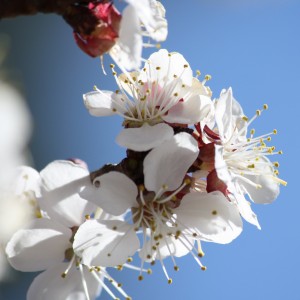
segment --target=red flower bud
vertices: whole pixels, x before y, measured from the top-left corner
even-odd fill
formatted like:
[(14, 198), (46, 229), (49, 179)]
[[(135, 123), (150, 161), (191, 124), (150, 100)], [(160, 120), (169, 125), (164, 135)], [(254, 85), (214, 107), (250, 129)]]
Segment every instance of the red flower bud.
[(90, 34), (86, 34), (81, 32), (74, 31), (74, 37), (77, 44), (84, 52), (93, 57), (100, 56), (109, 51), (114, 45), (118, 36), (120, 25), (121, 15), (111, 2), (104, 2), (94, 3), (90, 2), (88, 6), (88, 9), (92, 18), (98, 20), (98, 23)]

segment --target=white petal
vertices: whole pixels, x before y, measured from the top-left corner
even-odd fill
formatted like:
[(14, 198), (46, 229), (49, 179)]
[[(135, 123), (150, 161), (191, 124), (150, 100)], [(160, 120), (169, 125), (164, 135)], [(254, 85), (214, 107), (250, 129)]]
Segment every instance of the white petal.
[(125, 263), (129, 256), (133, 256), (139, 247), (139, 240), (134, 230), (133, 226), (122, 221), (114, 220), (103, 221), (89, 220), (80, 226), (75, 236), (73, 245), (75, 253), (82, 257), (82, 262), (87, 265), (111, 267)]
[(128, 70), (134, 69), (138, 69), (141, 63), (142, 47), (142, 39), (139, 20), (135, 9), (130, 5), (123, 10), (122, 17), (120, 24), (119, 39), (118, 37), (117, 43), (110, 51), (111, 56), (119, 66), (121, 66)]
[(236, 202), (238, 209), (241, 215), (246, 221), (255, 226), (259, 229), (261, 229), (261, 228), (256, 215), (252, 210), (251, 207), (251, 203), (245, 199), (245, 197), (236, 193), (233, 195), (229, 195), (229, 196), (231, 200)]
[(96, 178), (95, 178), (94, 182), (98, 187), (89, 183), (80, 194), (83, 198), (94, 203), (102, 208), (106, 212), (116, 216), (120, 215), (124, 213), (129, 209), (137, 205), (136, 198), (138, 193), (137, 188), (134, 182), (129, 178), (125, 175), (119, 172), (112, 171)]
[(142, 127), (136, 128), (127, 128), (121, 131), (121, 133), (117, 136), (116, 140), (119, 145), (132, 150), (137, 151), (147, 151), (157, 146), (166, 140), (170, 139), (173, 135), (173, 129), (169, 125), (162, 123), (151, 126), (146, 123), (144, 123)]
[(178, 90), (180, 90), (182, 83), (188, 86), (192, 86), (193, 78), (192, 71), (188, 63), (185, 59), (180, 53), (175, 52), (169, 53), (166, 49), (161, 49), (151, 55), (147, 61), (144, 66), (145, 71), (140, 73), (140, 77), (138, 79), (144, 82), (148, 82), (148, 78), (150, 73), (152, 79), (156, 81), (156, 82), (161, 88), (165, 88), (166, 85), (172, 83), (174, 87), (174, 75), (178, 76), (178, 84), (180, 81), (180, 86), (178, 86)]
[(190, 124), (195, 124), (204, 120), (210, 114), (212, 107), (212, 102), (210, 98), (206, 96), (202, 95), (195, 95), (187, 99), (179, 102), (171, 108), (166, 116), (163, 116), (163, 119), (167, 122), (171, 123)]
[(30, 167), (26, 166), (21, 166), (16, 169), (16, 171), (15, 190), (14, 190), (16, 195), (20, 195), (24, 193), (25, 192), (30, 191), (34, 192), (36, 196), (40, 196), (40, 189), (41, 181), (40, 174), (34, 169)]
[(165, 10), (161, 3), (157, 1), (153, 0), (141, 0), (137, 1), (131, 0), (125, 0), (133, 6), (140, 20), (141, 21), (150, 37), (158, 41), (163, 41), (166, 39), (168, 31), (167, 28), (167, 22), (165, 18)]
[(78, 194), (82, 187), (90, 182), (89, 174), (88, 170), (80, 166), (69, 161), (54, 161), (45, 167), (41, 172), (42, 184), (42, 197), (39, 202), (42, 210), (46, 211), (49, 217), (69, 227), (81, 224), (85, 219), (85, 216), (92, 213), (96, 209), (95, 205), (81, 198)]
[[(80, 270), (79, 270), (74, 267), (71, 268), (65, 278), (62, 278), (61, 274), (67, 269), (69, 263), (61, 263), (45, 271), (37, 276), (32, 283), (27, 293), (27, 300), (85, 300), (87, 299), (84, 291), (82, 278)], [(95, 299), (99, 295), (101, 291), (101, 287), (96, 279), (92, 275), (86, 267), (83, 268), (84, 279), (86, 283), (90, 299)]]
[(195, 192), (188, 194), (183, 198), (179, 207), (175, 211), (178, 218), (178, 223), (183, 225), (191, 231), (197, 233), (201, 239), (222, 244), (231, 242), (234, 239), (242, 232), (242, 221), (235, 205), (229, 202), (225, 196), (220, 192), (213, 192), (208, 194)]
[(262, 188), (257, 188), (251, 185), (246, 182), (241, 183), (244, 187), (252, 201), (256, 202), (254, 203), (265, 204), (272, 203), (278, 196), (280, 191), (279, 184), (274, 180), (274, 176), (273, 174), (269, 174), (266, 171), (266, 175), (259, 175), (255, 176), (255, 175), (244, 176), (256, 184), (260, 185), (261, 187)]
[(17, 231), (12, 237), (8, 243), (6, 249), (6, 253), (11, 264), (15, 269), (28, 272), (33, 271), (39, 271), (48, 268), (56, 263), (62, 262), (65, 257), (65, 250), (71, 247), (71, 245), (69, 240), (72, 234), (71, 230), (63, 226), (48, 219), (35, 219), (28, 228)]
[(144, 165), (145, 185), (148, 190), (157, 192), (161, 190), (162, 186), (167, 185), (165, 190), (172, 191), (179, 187), (187, 171), (196, 159), (199, 153), (197, 141), (189, 134), (185, 133), (179, 133), (152, 150), (146, 157), (144, 161)]
[[(221, 90), (220, 98), (216, 101), (215, 114), (216, 121), (218, 128), (219, 133), (222, 141), (226, 142), (231, 139), (234, 131), (239, 129), (244, 126), (245, 122), (241, 120), (244, 115), (242, 109), (239, 104), (233, 97), (231, 87), (227, 90)], [(246, 130), (245, 133), (246, 135)]]
[(109, 116), (115, 114), (113, 110), (114, 106), (113, 104), (112, 97), (113, 92), (109, 91), (104, 91), (96, 90), (98, 91), (93, 91), (83, 95), (84, 104), (88, 110), (91, 115), (96, 116)]

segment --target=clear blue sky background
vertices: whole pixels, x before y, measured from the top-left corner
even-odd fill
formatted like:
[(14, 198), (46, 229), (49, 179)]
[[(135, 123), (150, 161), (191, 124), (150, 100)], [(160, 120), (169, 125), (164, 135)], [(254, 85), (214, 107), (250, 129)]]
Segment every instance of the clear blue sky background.
[[(300, 0), (209, 0), (188, 0), (184, 1), (164, 1), (169, 23), (169, 38), (162, 46), (171, 51), (180, 51), (195, 69), (200, 69), (203, 74), (212, 74), (210, 85), (216, 98), (222, 89), (232, 86), (235, 96), (243, 106), (246, 114), (250, 116), (266, 102), (270, 108), (253, 125), (261, 134), (277, 128), (279, 133), (273, 140), (276, 147), (284, 151), (284, 155), (279, 157), (281, 177), (288, 181), (288, 186), (283, 188), (279, 197), (272, 205), (265, 206), (253, 205), (262, 226), (261, 231), (245, 223), (243, 234), (230, 245), (204, 244), (205, 256), (202, 261), (208, 268), (206, 272), (200, 271), (190, 255), (179, 260), (180, 271), (174, 274), (170, 267), (173, 284), (168, 286), (160, 268), (154, 268), (154, 274), (142, 282), (137, 281), (135, 272), (114, 273), (117, 278), (124, 283), (124, 287), (134, 299), (153, 300), (201, 299), (212, 300), (226, 299), (235, 300), (269, 299), (276, 300), (283, 299), (300, 300), (300, 222), (299, 215), (300, 207), (299, 190), (299, 140), (298, 136), (300, 112), (299, 86), (300, 82)], [(0, 32), (9, 34), (11, 45), (6, 66), (11, 77), (19, 83), (27, 99), (34, 119), (35, 127), (31, 144), (36, 168), (41, 169), (52, 160), (73, 157), (79, 157), (87, 161), (92, 170), (109, 162), (119, 162), (124, 156), (124, 151), (115, 144), (114, 139), (121, 127), (122, 120), (118, 118), (92, 118), (84, 108), (81, 95), (92, 89), (94, 84), (103, 89), (115, 89), (115, 83), (111, 76), (104, 76), (101, 71), (99, 59), (90, 59), (75, 46), (71, 30), (60, 17), (48, 15), (33, 16), (0, 21)], [(32, 277), (18, 274), (19, 281), (0, 287), (0, 298), (4, 300), (25, 299), (25, 292), (30, 283)], [(109, 300), (109, 296), (103, 293), (100, 299)], [(107, 56), (104, 61), (109, 65), (110, 61)]]

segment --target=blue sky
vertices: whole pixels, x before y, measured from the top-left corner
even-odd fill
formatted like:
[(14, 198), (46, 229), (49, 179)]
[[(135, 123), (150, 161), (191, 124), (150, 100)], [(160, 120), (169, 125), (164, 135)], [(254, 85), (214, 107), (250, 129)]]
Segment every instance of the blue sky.
[[(180, 271), (175, 274), (169, 268), (174, 281), (172, 285), (167, 284), (160, 268), (154, 268), (154, 274), (142, 282), (138, 282), (136, 273), (130, 271), (113, 274), (123, 283), (126, 291), (136, 299), (202, 299), (211, 300), (228, 299), (235, 300), (270, 299), (274, 300), (285, 299), (298, 300), (300, 296), (300, 245), (299, 222), (300, 200), (298, 195), (299, 141), (298, 137), (300, 110), (298, 90), (300, 79), (300, 2), (296, 0), (275, 1), (227, 0), (189, 0), (185, 1), (164, 1), (169, 23), (169, 37), (161, 46), (171, 51), (181, 52), (194, 70), (199, 69), (204, 74), (210, 74), (213, 78), (208, 84), (213, 91), (213, 96), (217, 97), (222, 89), (231, 86), (235, 97), (242, 105), (246, 114), (250, 116), (266, 102), (270, 108), (252, 125), (260, 133), (269, 132), (276, 128), (279, 134), (273, 138), (273, 144), (285, 154), (276, 158), (280, 163), (280, 177), (288, 181), (288, 186), (281, 189), (281, 194), (273, 204), (267, 206), (253, 205), (253, 210), (257, 213), (262, 229), (261, 231), (245, 223), (242, 235), (229, 245), (204, 244), (205, 256), (202, 261), (207, 267), (207, 272), (201, 272), (190, 255), (179, 260)], [(118, 117), (108, 118), (94, 118), (87, 113), (82, 102), (82, 94), (92, 89), (95, 83), (99, 88), (111, 90), (116, 88), (113, 78), (102, 74), (99, 60), (89, 58), (76, 47), (70, 29), (59, 17), (46, 15), (0, 21), (0, 32), (8, 35), (11, 41), (6, 66), (7, 74), (16, 81), (26, 96), (32, 113), (35, 125), (31, 146), (36, 168), (41, 169), (52, 160), (73, 157), (79, 157), (87, 161), (91, 170), (110, 162), (119, 162), (124, 156), (124, 151), (115, 144), (114, 140), (120, 129), (122, 120)], [(31, 278), (22, 283), (18, 282), (0, 287), (0, 295), (4, 300), (18, 299), (23, 300)], [(103, 293), (100, 299), (109, 300), (109, 296)], [(106, 56), (105, 61), (107, 67), (110, 61)], [(145, 57), (152, 51), (147, 50)]]

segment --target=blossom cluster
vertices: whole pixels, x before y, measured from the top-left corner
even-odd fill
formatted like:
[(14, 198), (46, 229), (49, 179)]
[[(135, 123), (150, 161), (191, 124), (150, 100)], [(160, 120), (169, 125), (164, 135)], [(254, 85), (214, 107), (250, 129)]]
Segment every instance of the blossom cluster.
[[(157, 262), (161, 267), (168, 283), (173, 282), (164, 260), (171, 260), (175, 272), (179, 270), (178, 260), (183, 256), (190, 255), (202, 271), (207, 268), (203, 263), (203, 242), (226, 244), (231, 242), (240, 235), (243, 229), (243, 219), (259, 228), (259, 222), (251, 207), (251, 203), (265, 204), (273, 201), (278, 197), (280, 184), (286, 184), (278, 175), (278, 162), (272, 162), (269, 157), (283, 153), (268, 145), (276, 130), (257, 137), (249, 125), (268, 108), (266, 104), (250, 118), (246, 117), (241, 106), (233, 96), (232, 88), (222, 90), (218, 98), (213, 99), (211, 90), (207, 85), (210, 75), (200, 81), (200, 72), (194, 72), (182, 54), (162, 49), (153, 53), (140, 69), (140, 53), (134, 65), (127, 65), (118, 49), (125, 50), (132, 55), (132, 48), (140, 44), (128, 40), (128, 49), (122, 41), (122, 34), (136, 34), (137, 28), (139, 37), (146, 32), (153, 38), (158, 40), (166, 38), (166, 23), (163, 6), (154, 0), (136, 2), (128, 0), (127, 10), (122, 17), (110, 2), (91, 3), (89, 7), (102, 21), (98, 34), (109, 36), (105, 41), (96, 37), (77, 37), (77, 41), (86, 52), (96, 50), (99, 56), (109, 51), (122, 73), (118, 74), (115, 64), (110, 66), (117, 85), (115, 92), (96, 88), (83, 96), (84, 104), (91, 115), (99, 117), (117, 114), (123, 118), (123, 128), (116, 138), (116, 144), (127, 149), (125, 158), (118, 164), (110, 164), (90, 173), (86, 164), (78, 159), (53, 161), (39, 172), (29, 167), (23, 167), (23, 175), (18, 179), (18, 183), (26, 181), (18, 191), (19, 196), (32, 203), (32, 218), (24, 227), (13, 234), (6, 245), (6, 254), (9, 262), (15, 269), (26, 272), (43, 271), (34, 280), (27, 293), (27, 300), (44, 299), (95, 299), (103, 289), (115, 300), (120, 295), (126, 299), (131, 299), (118, 281), (109, 274), (110, 268), (135, 270), (139, 281), (151, 272), (151, 266)], [(132, 14), (138, 18), (139, 27), (132, 27)], [(132, 256), (140, 258), (138, 263), (132, 264)], [(127, 14), (131, 14), (130, 18), (126, 21)]]

